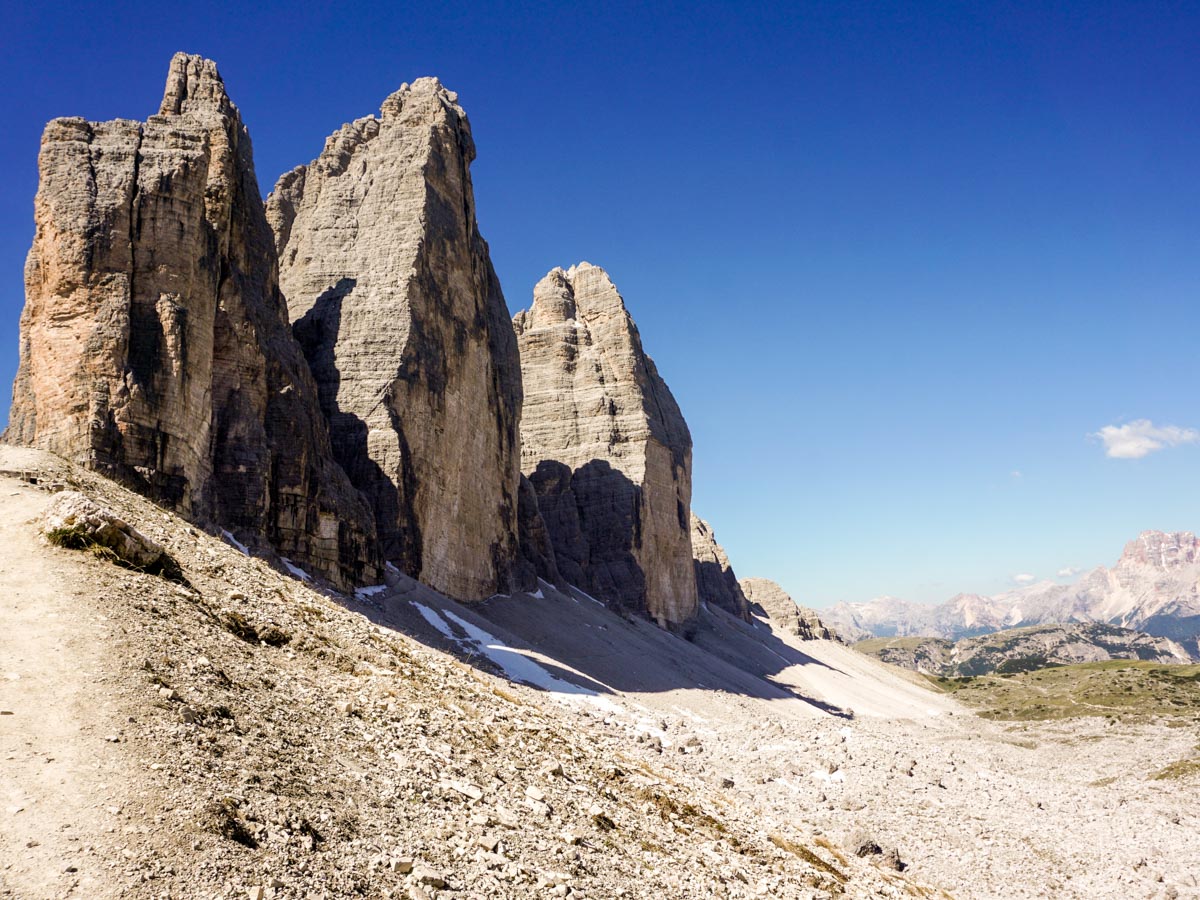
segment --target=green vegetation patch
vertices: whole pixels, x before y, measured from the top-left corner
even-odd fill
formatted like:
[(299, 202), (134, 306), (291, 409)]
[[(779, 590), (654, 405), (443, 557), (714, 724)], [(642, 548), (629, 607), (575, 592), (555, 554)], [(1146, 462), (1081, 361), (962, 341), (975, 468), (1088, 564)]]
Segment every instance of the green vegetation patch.
[(147, 566), (139, 566), (125, 559), (109, 547), (94, 540), (85, 528), (78, 526), (67, 526), (51, 529), (46, 532), (46, 538), (50, 543), (65, 549), (89, 551), (95, 557), (134, 571), (161, 577), (167, 580), (186, 585), (188, 584), (178, 563), (164, 551), (155, 562)]
[(982, 717), (1011, 721), (1056, 719), (1089, 716), (1104, 716), (1120, 719), (1143, 718), (1159, 716), (1187, 716), (1200, 720), (1200, 665), (1174, 665), (1123, 659), (962, 678), (926, 676), (937, 687), (978, 710)]
[(1174, 762), (1152, 774), (1151, 778), (1155, 780), (1170, 780), (1200, 777), (1200, 759), (1193, 758)]

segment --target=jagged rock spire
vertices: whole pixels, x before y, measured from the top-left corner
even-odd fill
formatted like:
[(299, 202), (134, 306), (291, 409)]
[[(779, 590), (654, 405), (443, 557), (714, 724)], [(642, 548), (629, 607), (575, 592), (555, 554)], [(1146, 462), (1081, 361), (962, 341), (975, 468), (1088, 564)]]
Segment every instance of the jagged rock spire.
[(26, 304), (21, 321), (21, 360), (6, 440), (48, 449), (126, 481), (161, 502), (235, 531), (248, 541), (265, 538), (281, 553), (345, 586), (378, 578), (372, 521), (357, 494), (333, 461), (310, 374), (291, 334), (277, 285), (277, 260), (257, 187), (249, 137), (212, 61), (177, 53), (171, 63), (160, 112), (143, 123), (121, 120), (94, 124), (78, 118), (55, 119), (45, 129), (39, 158), (40, 182), (35, 204), (36, 235), (26, 265)]
[(281, 263), (281, 282), (296, 333), (315, 377), (337, 458), (372, 504), (385, 554), (407, 573), (456, 598), (474, 600), (521, 586), (518, 542), (520, 372), (515, 339), (500, 286), (477, 227), (469, 167), (476, 154), (467, 119), (454, 94), (432, 78), (420, 78), (385, 99), (380, 116), (356, 119), (330, 136), (317, 160), (282, 176), (266, 203)]
[(525, 393), (522, 430), (522, 467), (534, 486), (563, 577), (609, 603), (648, 615), (664, 626), (680, 626), (695, 615), (697, 598), (690, 539), (691, 437), (676, 402), (644, 350), (636, 327), (617, 289), (604, 270), (585, 262), (566, 270), (555, 268), (536, 285), (532, 307), (515, 316)]

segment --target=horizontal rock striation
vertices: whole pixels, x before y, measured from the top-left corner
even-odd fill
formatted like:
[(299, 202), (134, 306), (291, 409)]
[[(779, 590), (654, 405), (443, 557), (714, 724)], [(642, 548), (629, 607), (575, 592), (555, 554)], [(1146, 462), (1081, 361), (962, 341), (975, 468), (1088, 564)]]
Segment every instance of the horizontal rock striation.
[(35, 204), (36, 233), (25, 271), (26, 303), (21, 322), (20, 362), (6, 441), (47, 449), (121, 479), (170, 507), (232, 530), (249, 543), (265, 538), (280, 552), (344, 587), (378, 578), (373, 525), (369, 512), (333, 459), (306, 364), (291, 335), (277, 281), (276, 256), (257, 187), (248, 133), (212, 61), (177, 53), (172, 62), (159, 113), (144, 123), (122, 120), (94, 124), (79, 118), (55, 119), (45, 129), (39, 158), (40, 182)]
[(697, 597), (690, 538), (691, 437), (675, 400), (642, 347), (640, 336), (616, 288), (602, 268), (583, 263), (568, 270), (554, 269), (536, 285), (532, 307), (515, 316), (525, 394), (522, 424), (522, 468), (532, 482), (563, 578), (621, 609), (646, 614), (665, 627), (678, 626), (696, 615)]
[(698, 596), (701, 601), (720, 608), (748, 622), (751, 620), (748, 602), (724, 550), (717, 542), (712, 527), (693, 512), (691, 516), (691, 543)]
[(763, 578), (748, 578), (741, 580), (740, 584), (749, 603), (752, 613), (768, 620), (771, 626), (796, 635), (805, 640), (840, 640), (837, 634), (825, 625), (815, 611), (798, 605), (775, 581)]
[(476, 221), (469, 166), (476, 154), (468, 122), (455, 94), (431, 78), (421, 78), (386, 98), (378, 117), (359, 118), (331, 135), (318, 159), (283, 176), (268, 199), (267, 210), (280, 260), (281, 282), (297, 336), (315, 378), (337, 459), (371, 504), (384, 554), (406, 573), (459, 600), (474, 600), (519, 588), (528, 570), (520, 561), (518, 509), (521, 382), (516, 343), (504, 299)]

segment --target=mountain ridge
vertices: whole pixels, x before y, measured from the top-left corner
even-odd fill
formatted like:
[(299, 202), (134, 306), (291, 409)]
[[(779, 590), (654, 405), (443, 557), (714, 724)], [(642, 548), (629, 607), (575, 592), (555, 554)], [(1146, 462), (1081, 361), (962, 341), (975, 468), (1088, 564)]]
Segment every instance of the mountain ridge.
[(1035, 625), (1097, 622), (1119, 626), (1181, 643), (1193, 657), (1200, 657), (1200, 540), (1191, 532), (1164, 532), (1146, 530), (1127, 543), (1113, 567), (1097, 566), (1066, 586), (1047, 580), (991, 596), (963, 593), (937, 605), (915, 604), (889, 596), (860, 604), (840, 603), (821, 611), (835, 627), (848, 638), (926, 636), (955, 640), (1012, 628)]

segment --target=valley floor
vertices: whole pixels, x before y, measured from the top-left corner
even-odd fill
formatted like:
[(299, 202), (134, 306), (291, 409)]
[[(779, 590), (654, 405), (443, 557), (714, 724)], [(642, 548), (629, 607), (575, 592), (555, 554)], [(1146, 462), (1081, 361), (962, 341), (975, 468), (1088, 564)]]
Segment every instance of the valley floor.
[[(98, 478), (40, 454), (0, 449), (0, 898), (609, 897), (1200, 897), (1200, 779), (1152, 777), (1196, 752), (1200, 723), (1185, 717), (1119, 722), (1094, 717), (1014, 724), (984, 720), (914, 678), (831, 642), (804, 642), (706, 610), (691, 642), (614, 614), (584, 595), (543, 590), (466, 608), (406, 579), (349, 600), (324, 595)], [(49, 481), (65, 484), (97, 498), (172, 551), (189, 581), (174, 584), (47, 544), (36, 529)], [(852, 850), (869, 842), (896, 851), (907, 868), (898, 873), (878, 853), (859, 858)]]

